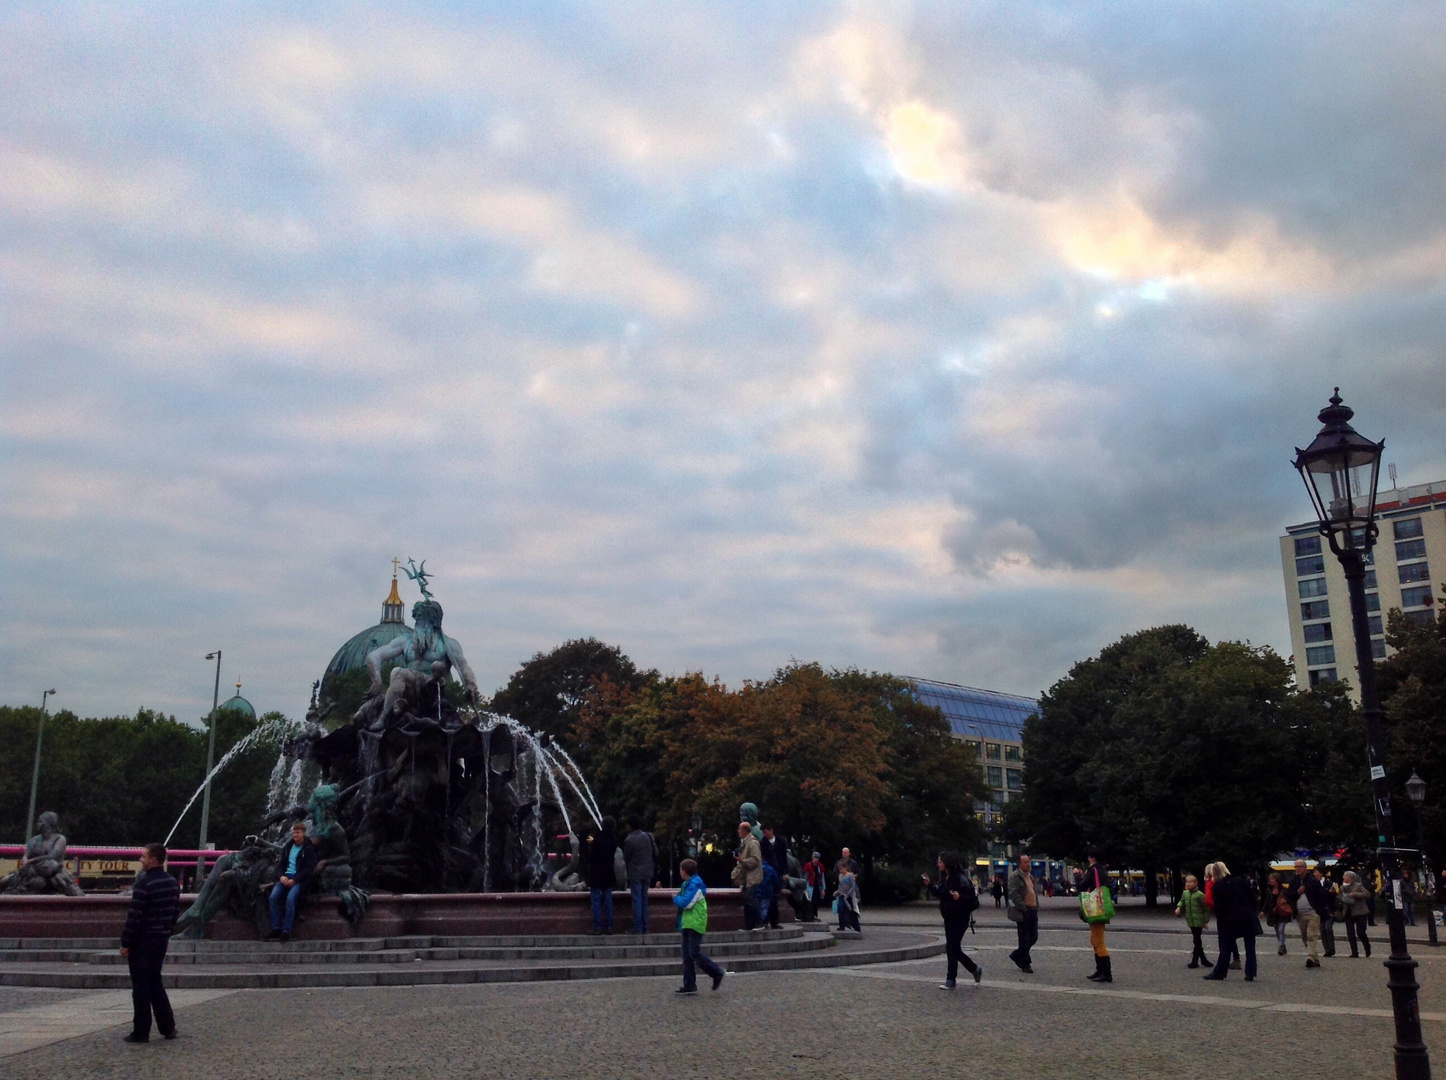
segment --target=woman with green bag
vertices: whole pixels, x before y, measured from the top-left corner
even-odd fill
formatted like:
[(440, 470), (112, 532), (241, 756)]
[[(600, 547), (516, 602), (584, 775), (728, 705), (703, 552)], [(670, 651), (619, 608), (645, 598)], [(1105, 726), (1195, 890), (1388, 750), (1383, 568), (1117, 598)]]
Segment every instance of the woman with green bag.
[(1080, 879), (1081, 918), (1090, 925), (1090, 940), (1096, 961), (1096, 971), (1087, 978), (1093, 981), (1107, 983), (1112, 982), (1111, 962), (1105, 940), (1105, 927), (1114, 915), (1113, 899), (1109, 889), (1107, 868), (1102, 864), (1102, 853), (1096, 849), (1089, 852), (1089, 865)]

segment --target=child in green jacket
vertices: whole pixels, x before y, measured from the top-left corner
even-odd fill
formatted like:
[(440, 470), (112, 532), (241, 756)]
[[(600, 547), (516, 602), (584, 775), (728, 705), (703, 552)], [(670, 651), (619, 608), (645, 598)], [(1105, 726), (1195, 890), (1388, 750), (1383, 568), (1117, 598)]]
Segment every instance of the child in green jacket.
[(685, 858), (679, 866), (685, 880), (673, 902), (679, 910), (678, 924), (681, 935), (684, 985), (675, 992), (685, 995), (697, 994), (696, 967), (700, 967), (712, 978), (712, 989), (717, 991), (726, 972), (701, 951), (703, 937), (706, 932), (708, 916), (705, 885), (694, 860)]
[(1194, 946), (1188, 967), (1193, 969), (1203, 964), (1208, 968), (1211, 964), (1205, 954), (1202, 939), (1203, 929), (1208, 925), (1210, 914), (1205, 902), (1205, 895), (1199, 888), (1198, 879), (1193, 875), (1186, 875), (1185, 880), (1185, 889), (1175, 909), (1176, 916), (1183, 916), (1192, 933)]

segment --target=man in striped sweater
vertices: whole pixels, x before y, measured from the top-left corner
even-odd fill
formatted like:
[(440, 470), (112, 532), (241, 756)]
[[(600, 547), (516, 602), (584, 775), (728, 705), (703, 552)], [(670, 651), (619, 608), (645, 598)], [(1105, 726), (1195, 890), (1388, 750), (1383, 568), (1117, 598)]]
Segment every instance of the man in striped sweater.
[(164, 869), (167, 853), (164, 844), (152, 843), (145, 848), (141, 861), (142, 871), (133, 888), (131, 903), (122, 935), (120, 953), (128, 960), (134, 1005), (133, 1031), (124, 1038), (131, 1043), (149, 1042), (153, 1011), (157, 1029), (166, 1040), (176, 1038), (174, 1015), (162, 982), (162, 968), (179, 906), (179, 883)]

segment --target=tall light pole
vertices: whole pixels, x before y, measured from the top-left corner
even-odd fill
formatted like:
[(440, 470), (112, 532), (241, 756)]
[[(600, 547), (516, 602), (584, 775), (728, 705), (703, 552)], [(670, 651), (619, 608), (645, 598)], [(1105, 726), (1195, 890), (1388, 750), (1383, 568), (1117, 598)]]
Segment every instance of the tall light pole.
[(206, 850), (207, 840), (211, 783), (210, 775), (214, 765), (216, 733), (216, 724), (219, 701), (219, 682), (222, 651), (220, 649), (205, 655), (207, 660), (216, 659), (215, 683), (213, 693), (213, 706), (209, 719), (209, 738), (204, 780), (199, 842), (199, 849)]
[(1423, 815), (1427, 791), (1425, 784), (1413, 767), (1412, 775), (1405, 784), (1405, 791), (1413, 806), (1417, 818), (1418, 847), (1420, 851), (1420, 864), (1427, 882), (1426, 902), (1428, 922), (1428, 939), (1430, 947), (1439, 947), (1439, 942), (1435, 919), (1434, 898), (1435, 879), (1425, 855)]
[(1303, 478), (1319, 520), (1319, 529), (1341, 564), (1347, 582), (1378, 841), (1378, 853), (1388, 888), (1388, 919), (1391, 954), (1386, 963), (1393, 1002), (1396, 1076), (1405, 1080), (1430, 1080), (1429, 1054), (1422, 1037), (1415, 969), (1419, 965), (1409, 956), (1404, 921), (1398, 852), (1395, 842), (1379, 701), (1365, 599), (1366, 560), (1376, 540), (1375, 502), (1383, 444), (1363, 438), (1349, 424), (1354, 412), (1343, 404), (1337, 388), (1328, 406), (1318, 414), (1322, 429), (1307, 449), (1297, 448), (1294, 464)]
[(24, 834), (22, 838), (22, 844), (28, 843), (35, 819), (39, 772), (42, 746), (44, 722), (46, 716), (48, 697), (56, 693), (55, 689), (44, 690), (42, 697), (42, 710), (37, 733), (37, 741), (34, 761), (31, 790)]

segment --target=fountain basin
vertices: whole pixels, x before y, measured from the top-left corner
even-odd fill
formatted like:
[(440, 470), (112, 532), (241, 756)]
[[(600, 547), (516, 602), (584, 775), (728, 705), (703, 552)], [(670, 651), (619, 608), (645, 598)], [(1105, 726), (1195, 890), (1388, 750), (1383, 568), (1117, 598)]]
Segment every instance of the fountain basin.
[[(590, 894), (585, 892), (559, 892), (408, 894), (373, 893), (367, 913), (355, 929), (339, 915), (335, 899), (313, 895), (307, 902), (293, 934), (298, 940), (329, 940), (356, 937), (558, 935), (585, 934), (592, 928)], [(0, 946), (22, 939), (55, 938), (120, 938), (130, 901), (126, 896), (85, 896), (0, 896)], [(743, 913), (739, 889), (709, 889), (709, 930), (737, 930), (743, 927)], [(675, 933), (674, 889), (650, 889), (650, 933)], [(256, 940), (255, 928), (224, 910), (209, 925), (206, 937), (217, 940)], [(631, 926), (631, 897), (627, 891), (614, 891), (615, 931), (626, 932)], [(795, 920), (789, 904), (782, 904), (780, 921)], [(195, 897), (182, 896), (182, 911)]]

